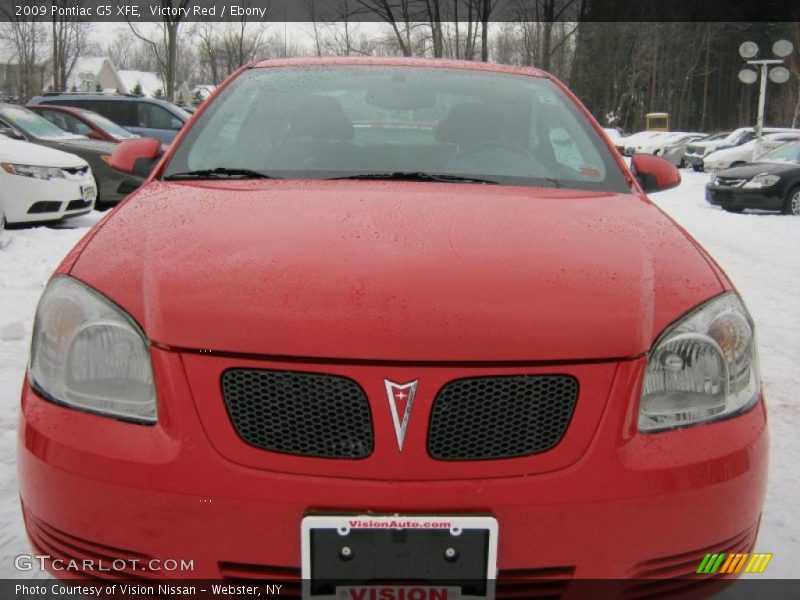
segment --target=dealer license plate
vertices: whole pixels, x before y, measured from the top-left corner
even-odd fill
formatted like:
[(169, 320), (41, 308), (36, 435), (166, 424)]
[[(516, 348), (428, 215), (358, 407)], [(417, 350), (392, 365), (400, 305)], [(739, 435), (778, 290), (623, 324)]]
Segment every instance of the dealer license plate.
[(488, 516), (428, 516), (320, 515), (303, 518), (301, 529), (303, 598), (307, 600), (455, 600), (490, 599), (494, 597), (498, 530), (497, 520)]
[(96, 198), (96, 190), (95, 186), (81, 186), (82, 197), (85, 202), (94, 202)]

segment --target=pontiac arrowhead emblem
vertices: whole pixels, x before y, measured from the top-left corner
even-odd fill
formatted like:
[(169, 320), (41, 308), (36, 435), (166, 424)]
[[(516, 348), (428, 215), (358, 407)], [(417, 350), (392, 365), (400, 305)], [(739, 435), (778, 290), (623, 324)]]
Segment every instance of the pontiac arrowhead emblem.
[(415, 395), (418, 383), (418, 380), (408, 383), (400, 384), (384, 379), (387, 396), (392, 414), (392, 417), (397, 439), (399, 450), (402, 451), (404, 439), (408, 425)]

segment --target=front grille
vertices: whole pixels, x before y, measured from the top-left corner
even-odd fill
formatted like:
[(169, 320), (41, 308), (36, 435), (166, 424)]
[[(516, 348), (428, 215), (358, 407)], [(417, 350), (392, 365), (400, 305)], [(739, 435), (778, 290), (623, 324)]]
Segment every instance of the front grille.
[(565, 433), (574, 410), (578, 394), (578, 383), (573, 377), (560, 375), (469, 378), (452, 381), (442, 388), (435, 399), (428, 435), (428, 451), (433, 458), (444, 460), (467, 460), (498, 459), (526, 456), (544, 452), (557, 445)]
[(738, 187), (744, 184), (747, 180), (747, 178), (739, 178), (721, 177), (717, 176), (714, 181), (715, 185), (723, 187)]
[(66, 210), (68, 211), (91, 208), (92, 206), (92, 201), (77, 200), (73, 200), (68, 203)]
[(62, 167), (62, 170), (73, 175), (85, 175), (88, 171), (88, 165), (83, 167)]
[(37, 214), (54, 212), (58, 212), (61, 207), (61, 202), (53, 201), (41, 201), (33, 204), (28, 210), (28, 214)]
[(241, 438), (249, 444), (269, 451), (313, 457), (358, 459), (369, 456), (373, 449), (374, 441), (371, 416), (367, 397), (358, 384), (347, 378), (323, 374), (247, 369), (231, 369), (222, 375), (222, 388), (224, 399), (232, 424)]

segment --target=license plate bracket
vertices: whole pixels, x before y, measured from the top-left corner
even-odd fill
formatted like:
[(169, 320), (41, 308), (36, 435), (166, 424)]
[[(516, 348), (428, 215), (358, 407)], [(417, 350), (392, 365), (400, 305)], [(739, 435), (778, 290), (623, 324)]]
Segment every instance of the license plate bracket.
[(349, 598), (348, 589), (362, 589), (366, 586), (394, 585), (399, 586), (417, 585), (451, 589), (450, 597), (473, 598), (489, 598), (493, 596), (493, 581), (496, 575), (497, 521), (490, 516), (432, 516), (317, 515), (306, 517), (302, 523), (302, 558), (303, 598), (316, 600)]

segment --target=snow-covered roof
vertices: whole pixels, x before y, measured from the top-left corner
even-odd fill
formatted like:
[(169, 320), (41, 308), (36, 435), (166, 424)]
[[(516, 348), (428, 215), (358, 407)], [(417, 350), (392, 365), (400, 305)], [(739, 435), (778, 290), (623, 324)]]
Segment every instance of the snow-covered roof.
[(155, 91), (161, 89), (163, 93), (166, 88), (161, 78), (157, 73), (151, 72), (131, 70), (118, 70), (117, 73), (125, 88), (123, 91), (132, 93), (137, 84), (141, 86), (142, 94), (146, 96), (152, 96)]
[[(97, 84), (103, 85), (107, 89), (109, 85), (113, 85), (112, 91), (118, 89), (122, 90), (123, 85), (118, 76), (115, 67), (108, 57), (81, 57), (77, 59), (67, 81), (67, 91), (74, 89), (81, 91), (95, 91)], [(101, 76), (104, 67), (106, 68), (105, 75)]]

